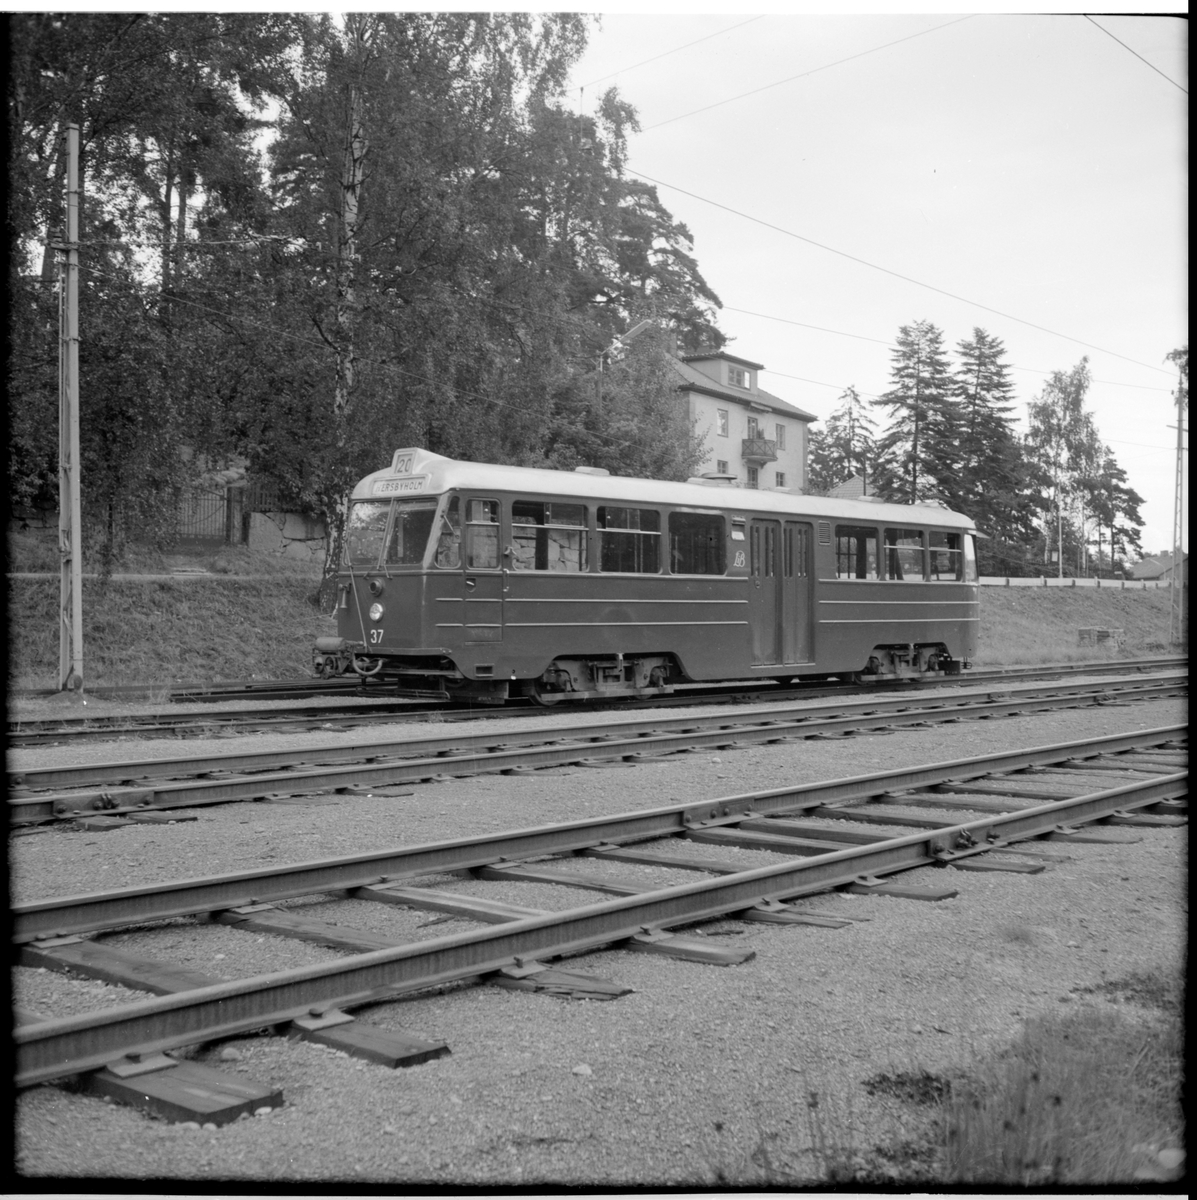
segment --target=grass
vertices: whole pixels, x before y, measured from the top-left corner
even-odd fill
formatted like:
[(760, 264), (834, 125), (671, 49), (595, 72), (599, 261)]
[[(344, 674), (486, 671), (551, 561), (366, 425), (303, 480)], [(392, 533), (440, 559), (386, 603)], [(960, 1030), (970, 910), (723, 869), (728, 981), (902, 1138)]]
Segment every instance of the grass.
[(1184, 1056), (1179, 1011), (1132, 1014), (1096, 1007), (1084, 1007), (1067, 1015), (1032, 1019), (1006, 1055), (953, 1092), (943, 1114), (945, 1181), (959, 1184), (1004, 1185), (1020, 1187), (1113, 1185), (1170, 1178), (1158, 1152), (1183, 1145), (1180, 1065)]
[[(982, 667), (992, 667), (1139, 657), (1167, 653), (1171, 594), (1167, 589), (1071, 589), (1010, 587), (986, 587), (982, 589), (982, 618), (977, 664)], [(1125, 637), (1122, 644), (1081, 645), (1078, 630), (1085, 627), (1123, 629)]]
[[(98, 579), (83, 581), (85, 676), (88, 685), (194, 682), (256, 678), (292, 678), (310, 673), (311, 647), (316, 638), (334, 632), (332, 623), (309, 602), (316, 585), (313, 579), (283, 575), (277, 579), (259, 580), (218, 577), (197, 580), (102, 584)], [(11, 580), (9, 587), (9, 687), (53, 687), (59, 654), (56, 615), (59, 584), (52, 580)]]
[(752, 1147), (713, 1168), (715, 1183), (765, 1187), (848, 1185), (938, 1189), (1124, 1186), (1177, 1181), (1183, 1175), (1183, 989), (1179, 980), (1161, 973), (1136, 975), (1084, 990), (1107, 1000), (1029, 1019), (1015, 1042), (994, 1059), (966, 1065), (946, 1076), (917, 1067), (880, 1073), (859, 1083), (868, 1100), (842, 1085), (816, 1091), (804, 1080), (797, 1120), (784, 1132), (768, 1129), (758, 1113)]

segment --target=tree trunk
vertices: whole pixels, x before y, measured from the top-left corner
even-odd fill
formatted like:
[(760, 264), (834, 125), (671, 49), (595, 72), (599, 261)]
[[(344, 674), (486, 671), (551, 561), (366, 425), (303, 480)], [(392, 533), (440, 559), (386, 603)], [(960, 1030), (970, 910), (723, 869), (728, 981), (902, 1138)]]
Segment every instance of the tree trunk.
[(372, 17), (352, 13), (346, 17), (346, 35), (351, 63), (340, 186), (341, 190), (336, 267), (336, 298), (335, 321), (336, 367), (333, 406), (334, 441), (337, 452), (331, 469), (337, 478), (329, 481), (338, 494), (325, 510), (326, 551), (320, 595), (322, 611), (331, 611), (347, 509), (347, 497), (338, 493), (344, 458), (356, 379), (356, 354), (358, 230), (365, 161), (370, 146), (364, 128), (363, 95), (363, 74), (369, 58)]

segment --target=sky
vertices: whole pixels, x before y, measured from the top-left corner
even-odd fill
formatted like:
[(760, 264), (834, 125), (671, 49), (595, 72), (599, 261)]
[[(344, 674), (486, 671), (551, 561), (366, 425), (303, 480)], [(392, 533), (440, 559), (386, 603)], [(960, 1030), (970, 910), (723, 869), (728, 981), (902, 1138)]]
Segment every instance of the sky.
[(613, 85), (637, 111), (642, 130), (630, 138), (628, 173), (657, 184), (663, 204), (689, 230), (701, 273), (724, 304), (719, 320), (731, 353), (763, 365), (761, 387), (825, 420), (849, 384), (871, 398), (889, 386), (892, 344), (901, 325), (927, 319), (941, 329), (950, 352), (978, 326), (1005, 343), (1020, 423), (1049, 375), (1088, 358), (1094, 381), (1087, 399), (1101, 436), (1145, 499), (1143, 545), (1147, 552), (1172, 548), (1176, 454), (1176, 371), (1164, 356), (1187, 342), (1187, 28), (1178, 15), (1145, 16), (928, 13), (924, 15), (806, 15), (791, 13), (604, 14), (572, 76), (568, 100), (577, 110), (593, 112), (601, 92)]

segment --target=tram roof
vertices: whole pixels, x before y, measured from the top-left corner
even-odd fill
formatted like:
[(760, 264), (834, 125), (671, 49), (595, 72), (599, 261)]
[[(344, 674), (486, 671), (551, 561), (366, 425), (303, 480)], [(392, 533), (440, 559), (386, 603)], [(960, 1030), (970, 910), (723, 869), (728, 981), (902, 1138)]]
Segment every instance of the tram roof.
[[(848, 499), (810, 496), (782, 489), (747, 489), (723, 485), (673, 482), (586, 472), (522, 467), (455, 460), (415, 447), (396, 451), (390, 467), (366, 476), (353, 488), (353, 500), (440, 495), (452, 489), (561, 496), (616, 502), (680, 506), (684, 508), (858, 520), (863, 523), (915, 524), (974, 530), (975, 522), (965, 515), (937, 505), (905, 505), (866, 499)], [(419, 481), (419, 486), (386, 486), (386, 481)]]

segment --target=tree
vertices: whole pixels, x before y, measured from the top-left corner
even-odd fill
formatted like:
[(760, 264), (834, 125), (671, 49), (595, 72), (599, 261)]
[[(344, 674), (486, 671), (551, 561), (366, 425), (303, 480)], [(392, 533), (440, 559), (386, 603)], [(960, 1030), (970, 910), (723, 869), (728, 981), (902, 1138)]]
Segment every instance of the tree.
[(978, 327), (970, 338), (960, 341), (953, 393), (956, 408), (957, 456), (952, 479), (942, 481), (953, 506), (970, 514), (989, 535), (1011, 540), (1030, 533), (1025, 506), (1021, 501), (1027, 476), (1020, 466), (1021, 457), (1011, 415), (1013, 390), (1002, 341)]
[[(63, 222), (64, 130), (71, 122), (81, 126), (83, 195), (81, 211), (81, 423), (84, 526), (88, 542), (109, 566), (126, 527), (164, 537), (171, 498), (187, 473), (180, 449), (196, 443), (194, 419), (211, 406), (189, 387), (202, 376), (189, 365), (212, 357), (187, 337), (188, 320), (174, 310), (182, 291), (189, 211), (232, 209), (255, 182), (246, 104), (262, 94), (271, 63), (285, 39), (285, 19), (231, 14), (18, 14), (10, 17), (9, 206), (10, 294), (22, 318), (13, 324), (8, 367), (12, 410), (25, 435), (9, 444), (12, 495), (56, 495), (57, 405), (53, 380), (57, 330), (44, 304), (53, 269), (50, 244)], [(151, 283), (146, 253), (157, 249), (158, 275)], [(49, 374), (31, 377), (33, 364)], [(30, 270), (40, 257), (40, 277)]]
[(1132, 549), (1141, 554), (1141, 533), (1144, 523), (1140, 513), (1143, 497), (1129, 486), (1126, 472), (1117, 462), (1109, 446), (1104, 446), (1099, 470), (1078, 479), (1078, 485), (1085, 495), (1085, 509), (1094, 524), (1093, 532), (1097, 543), (1097, 564), (1099, 575), (1105, 563), (1112, 573)]
[(1086, 357), (1069, 372), (1057, 371), (1052, 373), (1039, 396), (1028, 405), (1029, 429), (1026, 439), (1027, 450), (1040, 461), (1048, 475), (1050, 508), (1055, 514), (1055, 532), (1048, 524), (1044, 526), (1044, 562), (1050, 561), (1049, 548), (1055, 541), (1061, 573), (1064, 564), (1063, 535), (1065, 509), (1071, 514), (1073, 502), (1080, 499), (1078, 481), (1091, 471), (1099, 444), (1091, 414), (1085, 410), (1084, 404), (1091, 378)]
[(545, 457), (546, 465), (566, 470), (582, 465), (606, 468), (611, 474), (683, 481), (693, 475), (706, 457), (703, 443), (679, 398), (679, 379), (672, 365), (671, 335), (654, 322), (630, 340), (615, 357), (604, 356), (601, 367), (589, 376), (574, 376), (559, 397)]
[(925, 319), (900, 328), (896, 348), (892, 353), (891, 389), (872, 403), (883, 408), (889, 416), (889, 426), (877, 444), (876, 493), (888, 499), (913, 504), (944, 491), (942, 480), (951, 480), (955, 468), (954, 415), (949, 402), (952, 391), (952, 381), (944, 352), (941, 331)]
[(1188, 398), (1188, 349), (1187, 345), (1173, 350), (1166, 356), (1166, 360), (1172, 362), (1177, 365), (1179, 375), (1177, 393), (1178, 402), (1182, 409), (1187, 410)]
[[(100, 452), (114, 429), (155, 429), (147, 488), (162, 488), (161, 512), (187, 475), (183, 448), (195, 463), (236, 456), (289, 504), (328, 523), (334, 565), (342, 505), (349, 488), (399, 445), (418, 444), (457, 457), (526, 464), (590, 450), (580, 439), (629, 447), (618, 468), (683, 476), (692, 457), (691, 435), (663, 405), (666, 357), (644, 346), (605, 373), (607, 405), (593, 409), (595, 365), (620, 332), (649, 317), (688, 349), (719, 347), (718, 298), (703, 280), (685, 228), (666, 211), (653, 188), (625, 176), (627, 131), (637, 128), (634, 110), (610, 90), (593, 114), (574, 114), (561, 100), (569, 68), (584, 48), (588, 19), (572, 14), (391, 12), (335, 19), (304, 14), (19, 14), (11, 20), (9, 237), (14, 318), (8, 382), (21, 410), (10, 448), (10, 495), (24, 498), (56, 490), (53, 296), (47, 283), (26, 277), (61, 209), (61, 129), (80, 120), (86, 153), (83, 268), (87, 302), (113, 306), (113, 327), (127, 337), (137, 388), (124, 388), (105, 334), (84, 361), (83, 389), (92, 414), (85, 428), (85, 502), (100, 496), (109, 528), (123, 520), (126, 470)], [(630, 428), (632, 388), (643, 389), (642, 430)], [(85, 315), (86, 337), (105, 318)]]
[(839, 403), (828, 419), (823, 430), (810, 430), (808, 446), (808, 485), (811, 492), (824, 494), (856, 474), (868, 480), (875, 451), (875, 424), (854, 386), (850, 386), (839, 396)]

